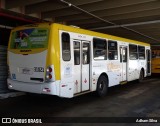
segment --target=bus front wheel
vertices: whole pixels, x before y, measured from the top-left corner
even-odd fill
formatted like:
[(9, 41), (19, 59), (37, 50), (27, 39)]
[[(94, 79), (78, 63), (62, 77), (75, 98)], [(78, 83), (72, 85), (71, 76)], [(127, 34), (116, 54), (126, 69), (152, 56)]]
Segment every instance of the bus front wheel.
[(98, 79), (97, 86), (97, 92), (98, 96), (102, 97), (106, 96), (108, 88), (108, 82), (107, 78), (103, 75), (99, 77), (101, 78)]

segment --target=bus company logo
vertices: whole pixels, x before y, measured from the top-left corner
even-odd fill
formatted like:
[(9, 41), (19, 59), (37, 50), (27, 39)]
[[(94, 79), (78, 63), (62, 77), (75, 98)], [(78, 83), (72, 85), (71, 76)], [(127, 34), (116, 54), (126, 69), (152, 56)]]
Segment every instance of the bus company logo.
[(20, 50), (20, 52), (31, 52), (33, 50)]
[(2, 118), (2, 123), (11, 123), (11, 118)]
[(118, 64), (110, 63), (106, 65), (108, 66), (107, 67), (109, 71), (120, 71), (120, 65)]

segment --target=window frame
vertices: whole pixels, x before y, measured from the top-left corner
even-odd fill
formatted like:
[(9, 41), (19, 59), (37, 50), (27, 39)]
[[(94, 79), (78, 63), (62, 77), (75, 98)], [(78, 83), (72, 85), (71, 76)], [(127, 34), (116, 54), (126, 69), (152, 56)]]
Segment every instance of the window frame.
[[(90, 43), (87, 42), (83, 42), (82, 47), (82, 64), (85, 65), (90, 64)], [(89, 48), (87, 50), (87, 54), (86, 52), (87, 56), (86, 54), (87, 58), (87, 62), (85, 62), (84, 55), (85, 50), (84, 49), (85, 47)]]
[[(129, 44), (129, 60), (138, 60), (139, 59), (138, 54), (138, 45), (133, 44)], [(132, 54), (130, 53), (135, 54), (136, 54), (136, 58), (135, 59), (131, 59), (130, 55)], [(131, 46), (136, 46), (136, 51), (131, 51), (130, 45)]]
[[(70, 34), (66, 32), (62, 32), (61, 35), (61, 42), (62, 48), (61, 46), (62, 53), (62, 57), (63, 61), (70, 61), (71, 59), (71, 45)], [(69, 55), (69, 59), (68, 59), (63, 58), (67, 56), (64, 56), (64, 54), (63, 50), (64, 52), (63, 47), (63, 42), (64, 44), (63, 39), (64, 41), (63, 36), (66, 35), (68, 36), (69, 50), (66, 50), (70, 52), (68, 53)]]
[[(110, 60), (118, 60), (119, 59), (118, 54), (118, 42), (115, 40), (108, 40), (108, 46), (107, 44), (108, 48), (107, 46), (108, 52), (107, 54), (108, 54), (107, 56), (109, 61)], [(109, 55), (109, 51), (110, 52), (116, 52), (117, 53), (116, 56), (117, 54), (117, 59), (111, 59)], [(109, 49), (110, 45), (110, 43), (116, 43), (116, 49), (112, 50), (114, 49)], [(114, 55), (115, 55), (115, 54), (114, 53)]]
[[(103, 39), (103, 38), (97, 38), (97, 37), (93, 37), (93, 59), (97, 61), (98, 60), (99, 61), (99, 60), (107, 60), (109, 58), (107, 57), (107, 52), (109, 51), (107, 50), (107, 45), (108, 45), (108, 43), (106, 39)], [(100, 43), (98, 41), (100, 41), (103, 42), (105, 44), (105, 47), (102, 49), (102, 48), (99, 48), (99, 50), (101, 50), (104, 51), (105, 54), (104, 54), (104, 59), (96, 59), (96, 57), (95, 57), (95, 52), (94, 51), (95, 51), (95, 45), (94, 45), (96, 42)], [(102, 55), (100, 55), (98, 57), (102, 56)], [(98, 40), (98, 41), (97, 40)]]
[[(139, 60), (144, 60), (146, 59), (145, 52), (145, 46), (142, 46), (138, 45), (138, 56)], [(139, 49), (140, 51), (139, 47), (144, 48), (144, 49), (143, 53), (142, 50), (140, 53)], [(140, 54), (143, 54), (144, 56), (144, 58), (142, 59), (143, 58), (140, 59)]]
[[(73, 47), (74, 55), (73, 53), (74, 57), (74, 65), (80, 65), (81, 63), (81, 43), (78, 41), (73, 41)], [(77, 62), (75, 57), (76, 57), (78, 56), (74, 54), (76, 54), (75, 49), (75, 43), (76, 43), (80, 44), (78, 46), (78, 53), (79, 57), (78, 55), (79, 60), (78, 58), (79, 62)]]

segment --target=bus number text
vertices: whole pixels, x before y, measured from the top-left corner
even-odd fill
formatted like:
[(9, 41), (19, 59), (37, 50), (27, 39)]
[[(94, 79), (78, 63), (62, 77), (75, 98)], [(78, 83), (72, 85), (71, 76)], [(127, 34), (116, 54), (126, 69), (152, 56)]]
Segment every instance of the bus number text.
[(34, 67), (34, 72), (44, 72), (44, 68), (42, 67)]

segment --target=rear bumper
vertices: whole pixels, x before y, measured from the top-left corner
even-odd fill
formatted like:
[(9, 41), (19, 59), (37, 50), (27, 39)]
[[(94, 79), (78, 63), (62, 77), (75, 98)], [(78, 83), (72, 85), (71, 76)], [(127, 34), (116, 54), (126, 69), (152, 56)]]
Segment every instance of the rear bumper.
[(8, 78), (7, 80), (8, 88), (11, 89), (19, 91), (34, 93), (41, 94), (57, 95), (58, 96), (60, 95), (59, 86), (59, 81), (46, 83), (29, 83), (21, 82), (13, 80), (12, 80)]

